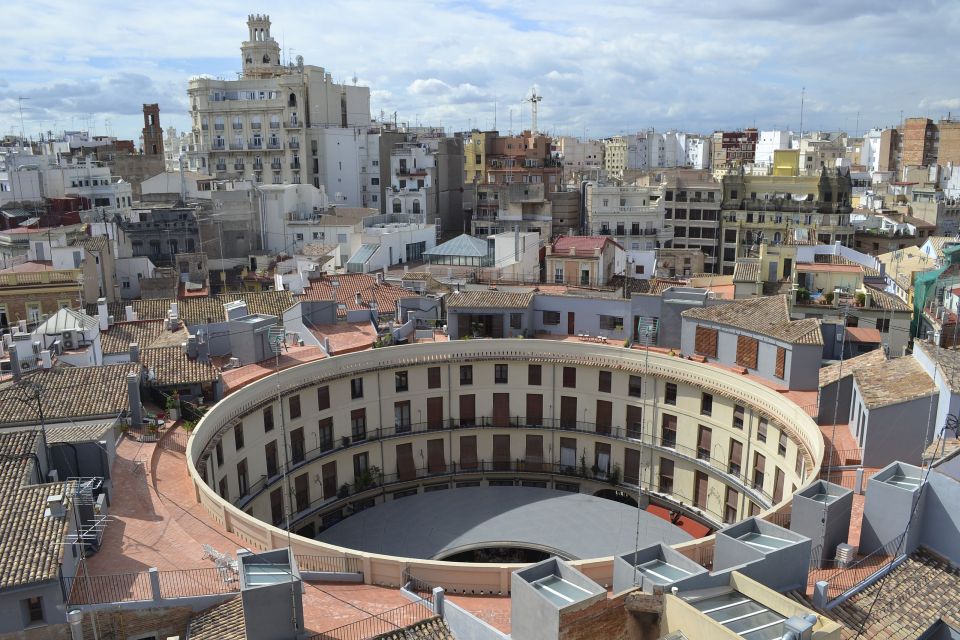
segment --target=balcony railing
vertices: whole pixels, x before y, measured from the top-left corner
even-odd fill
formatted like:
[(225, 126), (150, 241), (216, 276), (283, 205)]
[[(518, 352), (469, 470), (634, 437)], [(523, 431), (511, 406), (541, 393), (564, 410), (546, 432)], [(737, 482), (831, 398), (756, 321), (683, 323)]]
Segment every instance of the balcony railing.
[(243, 128), (243, 124), (241, 123), (236, 122), (232, 123), (232, 129), (235, 130), (242, 130)]
[(235, 170), (243, 170), (244, 168), (244, 163), (234, 163), (234, 165), (233, 165)]
[(282, 164), (279, 162), (271, 162), (271, 169), (276, 171), (280, 171), (282, 168)]
[(213, 142), (211, 145), (211, 150), (217, 151), (221, 151), (225, 149), (225, 144), (222, 142)]
[(289, 141), (288, 145), (290, 149), (299, 149), (300, 145), (299, 141), (292, 140), (290, 141)]
[(251, 139), (248, 143), (248, 149), (261, 149), (263, 146), (263, 140)]
[(417, 624), (436, 617), (434, 610), (424, 601), (416, 601), (380, 613), (376, 613), (357, 621), (320, 633), (310, 636), (307, 640), (366, 640), (390, 636), (404, 637), (403, 630)]
[(293, 119), (284, 122), (284, 128), (300, 128), (301, 124), (299, 120)]
[(269, 124), (269, 128), (272, 129), (279, 129), (280, 127), (280, 123), (276, 121), (271, 121)]
[(256, 130), (260, 130), (261, 128), (261, 123), (257, 122), (254, 122), (250, 124), (251, 129)]
[(225, 127), (224, 126), (223, 124), (216, 124), (215, 123), (214, 128), (216, 131), (223, 131)]
[(129, 602), (157, 601), (167, 599), (229, 594), (239, 591), (239, 582), (235, 572), (229, 568), (206, 568), (155, 572), (157, 577), (155, 582), (149, 571), (104, 575), (83, 575), (61, 578), (61, 586), (65, 599), (69, 605), (90, 605)]
[(231, 151), (232, 150), (242, 150), (244, 149), (244, 145), (241, 141), (241, 143), (230, 143), (229, 147)]
[(266, 144), (267, 149), (282, 149), (282, 143), (278, 141), (270, 141)]

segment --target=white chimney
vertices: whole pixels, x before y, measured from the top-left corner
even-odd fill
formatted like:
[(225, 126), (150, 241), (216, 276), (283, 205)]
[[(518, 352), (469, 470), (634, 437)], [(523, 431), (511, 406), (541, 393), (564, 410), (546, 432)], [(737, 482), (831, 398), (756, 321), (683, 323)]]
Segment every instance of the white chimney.
[(98, 313), (99, 329), (102, 331), (106, 331), (109, 327), (109, 319), (107, 302), (105, 298), (99, 298), (97, 302)]
[(41, 358), (41, 365), (43, 369), (52, 369), (52, 363), (51, 352), (48, 350), (42, 350), (40, 354)]
[(27, 331), (27, 321), (25, 320), (19, 320), (18, 324), (18, 328), (20, 333), (26, 333)]
[(52, 518), (63, 518), (65, 515), (65, 509), (63, 503), (63, 496), (59, 494), (55, 495), (52, 495), (47, 498), (47, 507), (44, 516)]
[(363, 302), (362, 297), (360, 292), (356, 292), (355, 297), (355, 301), (356, 305), (361, 306), (363, 305)]
[(126, 305), (125, 308), (125, 318), (128, 322), (136, 320), (136, 315), (133, 309), (133, 305)]
[(173, 318), (179, 318), (178, 307), (178, 303), (176, 302), (171, 302), (170, 309), (170, 316)]

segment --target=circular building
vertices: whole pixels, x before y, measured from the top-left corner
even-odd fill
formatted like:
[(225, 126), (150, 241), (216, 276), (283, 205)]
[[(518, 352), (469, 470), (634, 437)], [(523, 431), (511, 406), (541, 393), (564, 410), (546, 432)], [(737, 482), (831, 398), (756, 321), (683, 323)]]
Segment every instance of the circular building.
[[(357, 557), (367, 582), (398, 585), (405, 567), (453, 590), (507, 592), (510, 577), (503, 565), (444, 561), (462, 552), (491, 547), (538, 550), (576, 559), (581, 569), (602, 583), (610, 583), (613, 555), (623, 550), (611, 523), (628, 518), (635, 533), (638, 521), (637, 509), (609, 500), (593, 504), (591, 496), (605, 496), (696, 521), (711, 531), (753, 515), (773, 516), (788, 509), (791, 493), (818, 474), (824, 448), (821, 433), (809, 415), (774, 389), (726, 369), (673, 356), (597, 344), (533, 340), (473, 340), (382, 348), (304, 364), (246, 386), (213, 406), (196, 427), (188, 445), (188, 463), (200, 502), (222, 525), (259, 550), (286, 545), (288, 528), (298, 555)], [(688, 536), (665, 520), (641, 512), (642, 546), (659, 542), (694, 551), (702, 541), (682, 542)], [(574, 539), (590, 532), (568, 524), (583, 517), (582, 509), (597, 509), (590, 526), (607, 531), (590, 546)], [(518, 497), (526, 492), (495, 493), (491, 488), (538, 488), (551, 507)], [(513, 523), (508, 535), (497, 536), (486, 521)], [(560, 523), (529, 527), (523, 516)], [(410, 544), (385, 544), (391, 530)]]

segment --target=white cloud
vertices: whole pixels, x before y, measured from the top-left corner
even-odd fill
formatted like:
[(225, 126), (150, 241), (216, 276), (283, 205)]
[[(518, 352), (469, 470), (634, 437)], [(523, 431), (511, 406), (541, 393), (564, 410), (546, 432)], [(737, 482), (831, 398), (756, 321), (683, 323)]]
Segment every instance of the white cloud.
[[(493, 101), (498, 103), (497, 123), (503, 129), (514, 112), (514, 130), (519, 126), (522, 99), (535, 84), (544, 98), (540, 106), (540, 126), (561, 133), (580, 133), (585, 125), (596, 136), (654, 126), (709, 132), (715, 128), (799, 126), (799, 91), (806, 86), (809, 111), (803, 128), (853, 127), (858, 110), (862, 128), (896, 123), (900, 112), (936, 117), (960, 108), (957, 99), (941, 92), (960, 60), (952, 35), (960, 31), (960, 3), (839, 0), (731, 0), (725, 3), (666, 0), (611, 0), (586, 8), (573, 0), (520, 3), (492, 0), (482, 2), (427, 0), (407, 6), (377, 0), (331, 0), (319, 6), (281, 0), (270, 5), (273, 33), (289, 56), (303, 55), (307, 63), (326, 67), (339, 81), (357, 77), (371, 89), (372, 108), (399, 112), (397, 118), (442, 123), (452, 129), (493, 122)], [(164, 5), (164, 20), (153, 7), (115, 0), (103, 0), (92, 14), (87, 5), (66, 0), (12, 0), (4, 9), (6, 23), (18, 25), (6, 34), (5, 58), (0, 63), (0, 133), (19, 127), (16, 96), (34, 97), (24, 103), (28, 129), (65, 127), (92, 114), (101, 132), (105, 118), (113, 120), (115, 132), (135, 139), (141, 125), (139, 103), (161, 102), (161, 123), (186, 126), (186, 81), (197, 73), (231, 78), (240, 65), (239, 44), (246, 36), (246, 8), (224, 0), (201, 3), (173, 0)]]

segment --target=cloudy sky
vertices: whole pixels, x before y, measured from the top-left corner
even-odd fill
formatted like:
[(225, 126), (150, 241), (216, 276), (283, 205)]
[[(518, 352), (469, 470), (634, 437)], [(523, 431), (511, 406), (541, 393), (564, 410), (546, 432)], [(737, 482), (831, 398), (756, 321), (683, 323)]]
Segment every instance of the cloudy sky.
[(142, 123), (141, 103), (159, 102), (164, 126), (187, 127), (186, 81), (194, 74), (236, 77), (247, 13), (270, 12), (273, 34), (288, 55), (325, 68), (338, 79), (371, 87), (373, 115), (396, 112), (400, 121), (441, 124), (449, 130), (494, 126), (504, 130), (529, 124), (529, 106), (521, 102), (534, 85), (542, 96), (539, 128), (558, 134), (595, 137), (653, 127), (708, 132), (722, 127), (799, 128), (801, 87), (807, 88), (803, 129), (847, 129), (865, 128), (897, 124), (901, 116), (960, 114), (960, 51), (954, 39), (960, 31), (960, 3), (956, 0), (601, 0), (597, 3), (567, 0), (465, 0), (270, 2), (259, 5), (220, 0), (145, 3), (113, 0), (6, 0), (0, 10), (5, 26), (5, 54), (0, 60), (0, 134), (20, 132), (20, 106), (27, 135), (47, 130), (86, 129), (137, 140)]

